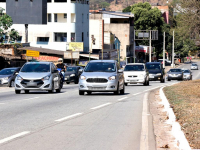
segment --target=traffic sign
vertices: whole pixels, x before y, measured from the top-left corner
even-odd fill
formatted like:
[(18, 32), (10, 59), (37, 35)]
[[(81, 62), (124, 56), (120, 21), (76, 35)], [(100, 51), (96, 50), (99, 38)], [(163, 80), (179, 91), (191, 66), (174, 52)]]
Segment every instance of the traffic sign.
[(40, 56), (40, 52), (38, 51), (26, 50), (26, 56), (35, 57), (39, 57)]

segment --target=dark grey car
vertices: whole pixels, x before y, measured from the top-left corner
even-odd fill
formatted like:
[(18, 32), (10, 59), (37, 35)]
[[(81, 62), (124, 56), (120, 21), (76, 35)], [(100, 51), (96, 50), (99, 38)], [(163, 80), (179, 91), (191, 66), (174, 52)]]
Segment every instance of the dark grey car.
[(14, 87), (14, 81), (16, 77), (18, 72), (19, 72), (20, 68), (21, 67), (16, 67), (12, 68), (5, 68), (1, 70), (0, 71), (0, 85), (6, 85), (10, 87)]
[(170, 69), (167, 73), (167, 77), (168, 81), (175, 80), (183, 80), (183, 71), (180, 69)]
[(68, 66), (66, 71), (65, 74), (65, 82), (68, 84), (70, 84), (70, 82), (75, 82), (73, 83), (78, 84), (79, 80), (79, 78), (81, 74), (79, 71), (79, 69), (83, 69), (83, 67), (79, 66)]

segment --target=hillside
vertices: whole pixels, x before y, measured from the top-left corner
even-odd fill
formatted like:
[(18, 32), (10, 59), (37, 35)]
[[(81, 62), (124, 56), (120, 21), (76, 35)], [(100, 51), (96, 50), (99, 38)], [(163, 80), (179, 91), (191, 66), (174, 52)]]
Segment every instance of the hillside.
[(132, 5), (139, 2), (148, 2), (152, 4), (153, 5), (157, 5), (157, 4), (161, 5), (165, 5), (167, 1), (168, 0), (90, 0), (90, 9), (97, 9), (106, 8), (106, 10), (115, 11), (120, 11), (127, 7), (127, 6)]

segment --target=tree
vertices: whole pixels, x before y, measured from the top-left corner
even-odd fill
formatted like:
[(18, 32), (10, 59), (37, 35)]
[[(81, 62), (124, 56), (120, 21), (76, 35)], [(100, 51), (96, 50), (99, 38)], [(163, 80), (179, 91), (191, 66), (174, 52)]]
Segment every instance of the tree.
[(18, 39), (19, 35), (19, 33), (14, 29), (10, 29), (12, 30), (8, 33), (9, 35), (9, 37), (8, 44), (10, 40), (14, 42), (15, 44), (17, 39)]
[(105, 2), (101, 2), (100, 5), (102, 8), (106, 8), (110, 6), (110, 4), (109, 3), (104, 1)]
[[(132, 12), (134, 15), (134, 29), (137, 30), (158, 30), (159, 35), (158, 36), (158, 40), (154, 41), (152, 41), (152, 46), (155, 47), (157, 57), (162, 53), (163, 49), (163, 33), (165, 30), (166, 34), (166, 44), (167, 46), (170, 39), (171, 39), (171, 35), (169, 34), (170, 28), (170, 26), (165, 23), (160, 10), (156, 8), (154, 8), (152, 9), (150, 4), (147, 2), (143, 3), (138, 3), (131, 6), (129, 6), (122, 11), (125, 12)], [(138, 44), (145, 45), (149, 45), (149, 41), (138, 41)]]

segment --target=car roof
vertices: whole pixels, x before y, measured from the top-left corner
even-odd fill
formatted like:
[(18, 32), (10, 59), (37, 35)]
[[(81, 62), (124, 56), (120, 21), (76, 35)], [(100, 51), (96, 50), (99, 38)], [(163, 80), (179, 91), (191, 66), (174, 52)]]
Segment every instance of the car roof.
[(148, 62), (145, 64), (162, 64), (159, 62)]
[(115, 60), (92, 60), (89, 62), (109, 62), (112, 63), (110, 62), (114, 63), (117, 61)]
[(11, 67), (9, 68), (4, 68), (1, 70), (6, 69), (17, 69), (22, 67)]
[(143, 63), (129, 63), (126, 65), (146, 65)]
[(53, 62), (28, 62), (25, 64), (51, 64)]

